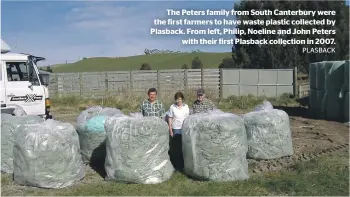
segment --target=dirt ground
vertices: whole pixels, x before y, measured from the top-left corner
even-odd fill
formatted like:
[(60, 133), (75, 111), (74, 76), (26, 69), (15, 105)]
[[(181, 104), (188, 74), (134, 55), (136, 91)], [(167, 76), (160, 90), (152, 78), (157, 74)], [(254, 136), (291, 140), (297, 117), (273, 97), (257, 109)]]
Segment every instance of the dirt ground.
[[(349, 125), (340, 122), (321, 120), (317, 120), (304, 117), (292, 113), (290, 116), (290, 123), (292, 132), (294, 152), (295, 155), (304, 155), (304, 153), (312, 153), (321, 152), (328, 149), (335, 149), (332, 151), (337, 151), (341, 149), (333, 148), (341, 145), (343, 150), (347, 151), (349, 142)], [(15, 194), (21, 194), (26, 195), (27, 187), (15, 185), (14, 183), (9, 183), (2, 186), (2, 192), (8, 193), (12, 191), (16, 191)], [(75, 126), (78, 114), (62, 114), (55, 112), (53, 113), (54, 119), (56, 119), (65, 122), (69, 122)], [(103, 180), (102, 177), (97, 175), (92, 169), (87, 166), (88, 170), (87, 176), (91, 178), (85, 179), (81, 184), (87, 184), (93, 182), (98, 182)], [(12, 182), (10, 175), (7, 181)], [(299, 159), (298, 162), (305, 160), (303, 159)], [(284, 169), (285, 165), (281, 164)], [(269, 167), (267, 171), (271, 171)], [(261, 172), (265, 172), (265, 170), (261, 170)], [(266, 168), (266, 165), (263, 166)]]
[(338, 145), (343, 144), (349, 143), (349, 128), (346, 124), (332, 121), (318, 120), (309, 119), (300, 117), (290, 117), (294, 149), (296, 153), (307, 152), (313, 152), (315, 151), (333, 147)]

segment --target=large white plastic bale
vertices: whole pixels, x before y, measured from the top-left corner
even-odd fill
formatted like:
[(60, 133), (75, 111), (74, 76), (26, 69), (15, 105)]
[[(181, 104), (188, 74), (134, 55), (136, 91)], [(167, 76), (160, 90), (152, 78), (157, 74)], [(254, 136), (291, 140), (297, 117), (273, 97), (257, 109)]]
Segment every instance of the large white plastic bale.
[(349, 92), (349, 86), (350, 70), (350, 61), (348, 60), (346, 60), (344, 66), (344, 92)]
[(260, 159), (270, 159), (279, 158), (285, 156), (293, 155), (293, 150), (291, 133), (289, 117), (287, 113), (281, 110), (273, 109), (271, 110), (265, 110), (247, 113), (243, 117), (247, 134), (248, 146), (248, 151), (247, 155), (249, 158)]
[(186, 118), (183, 124), (182, 145), (184, 160), (184, 169), (185, 173), (197, 179), (203, 180), (224, 181), (244, 180), (249, 178), (248, 171), (248, 164), (246, 158), (247, 148), (247, 139), (243, 119), (240, 117), (230, 113), (218, 112), (210, 112), (212, 113), (193, 114)]
[(255, 107), (254, 110), (255, 111), (267, 110), (271, 110), (273, 109), (273, 105), (269, 102), (270, 101), (264, 100), (262, 104)]
[(344, 105), (344, 118), (346, 122), (350, 122), (349, 113), (350, 112), (349, 105), (349, 100), (350, 92), (348, 92), (345, 94)]
[(325, 68), (326, 64), (330, 64), (329, 63), (323, 62), (314, 62), (316, 63), (311, 63), (309, 66), (309, 81), (310, 89), (324, 90), (325, 88), (325, 81), (326, 77)]
[(105, 145), (106, 133), (104, 128), (105, 120), (108, 116), (113, 116), (124, 115), (119, 109), (114, 108), (110, 108), (98, 106), (94, 106), (87, 109), (80, 114), (77, 119), (77, 129), (79, 136), (81, 152), (83, 159), (84, 163), (92, 163), (96, 164), (97, 163), (104, 162), (105, 154)]
[(13, 112), (14, 115), (17, 116), (24, 116), (28, 114), (21, 108), (15, 108)]
[(325, 73), (326, 77), (325, 84), (325, 89), (326, 93), (332, 91), (340, 91), (340, 90), (344, 84), (344, 75), (345, 61), (325, 61)]
[(326, 91), (322, 100), (322, 104), (321, 108), (325, 115), (326, 119), (331, 120), (341, 120), (343, 119), (344, 109), (344, 103), (345, 95), (339, 90), (340, 91), (328, 90), (330, 91)]
[(317, 117), (315, 118), (323, 117), (324, 115), (324, 107), (322, 107), (323, 97), (324, 99), (325, 92), (324, 90), (310, 89), (309, 100), (309, 110), (312, 117)]
[(31, 186), (46, 188), (63, 188), (72, 185), (82, 179), (85, 175), (84, 166), (79, 149), (79, 138), (74, 126), (68, 123), (64, 123), (50, 119), (42, 123), (21, 125), (21, 126), (17, 128), (15, 135), (14, 154), (14, 180), (16, 184)]
[(126, 117), (111, 117), (106, 120), (105, 126), (107, 134), (106, 145), (106, 155), (105, 168), (107, 175), (105, 179), (120, 182), (146, 184), (156, 184), (166, 181), (171, 178), (174, 170), (168, 154), (169, 146), (169, 137), (168, 126), (164, 120), (157, 117), (141, 117), (137, 118), (124, 116)]
[(219, 109), (215, 108), (212, 108), (214, 109), (207, 112), (210, 114), (216, 114), (225, 113)]
[(9, 173), (13, 173), (13, 157), (14, 135), (17, 127), (24, 124), (37, 123), (43, 122), (44, 120), (38, 116), (32, 115), (18, 117), (10, 115), (11, 114), (1, 114), (1, 172)]
[(142, 113), (138, 112), (134, 113), (130, 113), (129, 116), (135, 118), (142, 118), (143, 117)]

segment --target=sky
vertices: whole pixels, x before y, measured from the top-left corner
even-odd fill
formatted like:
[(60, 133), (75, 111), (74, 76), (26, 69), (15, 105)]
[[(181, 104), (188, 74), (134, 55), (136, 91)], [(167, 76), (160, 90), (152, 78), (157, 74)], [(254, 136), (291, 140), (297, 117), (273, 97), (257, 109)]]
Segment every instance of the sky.
[[(150, 28), (154, 27), (153, 20), (157, 18), (164, 19), (169, 18), (165, 9), (195, 9), (199, 10), (208, 9), (233, 9), (233, 1), (162, 1), (94, 1), (2, 1), (1, 10), (1, 37), (11, 48), (13, 52), (18, 52), (29, 53), (46, 58), (46, 61), (42, 63), (44, 66), (52, 64), (77, 61), (85, 57), (99, 57), (103, 56), (114, 57), (121, 57), (137, 55), (143, 55), (145, 49), (156, 49), (180, 51), (190, 51), (198, 49), (202, 51), (219, 52), (230, 52), (232, 46), (228, 45), (182, 45), (181, 40), (185, 36), (154, 35), (150, 35)], [(194, 19), (200, 19), (197, 17), (192, 17)], [(218, 16), (210, 18), (220, 18)], [(189, 19), (190, 17), (181, 17), (185, 18)]]

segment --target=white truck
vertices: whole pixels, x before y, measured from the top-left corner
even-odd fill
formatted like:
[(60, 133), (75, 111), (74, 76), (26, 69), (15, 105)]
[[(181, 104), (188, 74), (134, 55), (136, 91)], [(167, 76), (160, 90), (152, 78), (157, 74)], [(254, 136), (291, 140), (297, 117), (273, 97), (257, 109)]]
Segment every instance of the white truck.
[(34, 55), (19, 53), (10, 53), (10, 48), (1, 38), (1, 46), (0, 67), (1, 65), (0, 74), (0, 89), (1, 109), (1, 113), (8, 113), (14, 115), (37, 115), (47, 119), (51, 119), (50, 108), (51, 103), (49, 97), (48, 84), (44, 84), (42, 76), (39, 72), (36, 62), (45, 60), (45, 58), (33, 56)]

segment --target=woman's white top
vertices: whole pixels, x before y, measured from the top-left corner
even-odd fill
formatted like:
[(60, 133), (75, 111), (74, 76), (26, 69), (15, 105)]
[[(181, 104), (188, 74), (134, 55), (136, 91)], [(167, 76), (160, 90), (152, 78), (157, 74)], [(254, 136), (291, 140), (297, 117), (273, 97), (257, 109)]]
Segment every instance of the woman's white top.
[(183, 104), (181, 108), (175, 104), (172, 104), (170, 107), (169, 113), (168, 116), (173, 119), (172, 124), (172, 128), (175, 129), (181, 129), (182, 127), (183, 121), (184, 123), (185, 118), (189, 116), (189, 108), (187, 104)]

